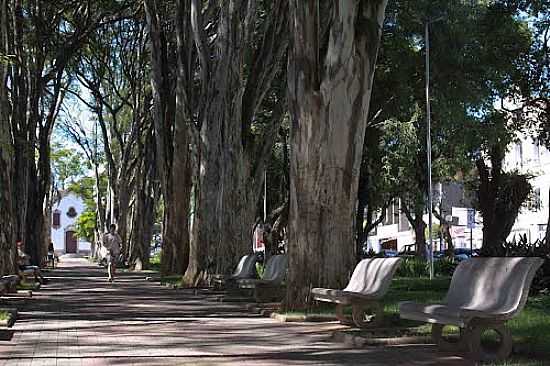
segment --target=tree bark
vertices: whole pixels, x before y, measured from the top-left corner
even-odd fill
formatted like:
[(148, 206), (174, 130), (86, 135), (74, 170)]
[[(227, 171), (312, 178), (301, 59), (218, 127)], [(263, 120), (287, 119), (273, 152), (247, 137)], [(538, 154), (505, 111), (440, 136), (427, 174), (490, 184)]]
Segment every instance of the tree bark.
[(404, 199), (401, 199), (402, 210), (405, 214), (409, 222), (413, 228), (415, 233), (415, 244), (416, 256), (427, 259), (426, 242), (426, 232), (427, 224), (423, 221), (424, 205), (414, 204), (413, 211), (407, 206)]
[(191, 264), (184, 282), (194, 285), (205, 282), (211, 273), (230, 273), (241, 255), (251, 251), (251, 234), (264, 177), (265, 165), (271, 151), (285, 111), (283, 98), (276, 98), (279, 105), (266, 124), (264, 133), (259, 136), (253, 136), (252, 127), (280, 69), (280, 62), (287, 46), (286, 27), (288, 8), (286, 2), (279, 0), (264, 4), (269, 15), (262, 19), (260, 37), (255, 40), (253, 31), (257, 20), (259, 1), (249, 1), (246, 6), (239, 7), (235, 1), (222, 2), (215, 6), (219, 13), (217, 36), (213, 49), (208, 46), (200, 17), (203, 13), (201, 3), (195, 0), (191, 4), (193, 38), (200, 62), (201, 88), (198, 124), (200, 128), (199, 156), (200, 160), (200, 175), (197, 187), (197, 208), (194, 220), (194, 233), (191, 248)]
[(492, 167), (488, 167), (483, 159), (477, 159), (476, 165), (480, 179), (477, 194), (477, 201), (483, 220), (483, 235), (482, 254), (494, 256), (504, 255), (504, 249), (503, 245), (511, 231), (516, 220), (520, 209), (531, 192), (531, 186), (527, 176), (513, 172), (509, 173), (502, 170), (505, 153), (505, 146), (495, 145), (489, 150), (489, 157)]
[(356, 208), (359, 171), (375, 66), (387, 1), (342, 1), (333, 5), (326, 56), (321, 54), (319, 1), (292, 0), (290, 4), (291, 14), (291, 33), (294, 39), (289, 56), (288, 78), (289, 88), (289, 105), (292, 119), (291, 142), (291, 168), (289, 246), (289, 277), (286, 303), (289, 308), (303, 307), (308, 303), (309, 289), (317, 286), (337, 288), (345, 287), (354, 263), (354, 223)]
[(176, 87), (176, 95), (174, 95), (170, 74), (174, 72), (172, 60), (175, 56), (171, 53), (168, 41), (168, 35), (163, 27), (160, 11), (154, 1), (146, 0), (145, 4), (150, 40), (150, 50), (152, 61), (152, 81), (154, 109), (154, 121), (156, 140), (156, 149), (158, 169), (165, 206), (165, 213), (163, 229), (163, 247), (161, 269), (162, 273), (184, 274), (187, 269), (189, 261), (189, 210), (191, 183), (191, 178), (189, 174), (189, 129), (190, 117), (186, 112), (189, 107), (186, 103), (185, 89), (191, 86), (186, 85), (185, 50), (186, 44), (181, 23), (183, 14), (188, 14), (189, 9), (184, 8), (187, 4), (183, 2), (178, 2), (177, 19), (177, 32), (176, 71), (177, 76)]
[[(10, 107), (6, 82), (8, 73), (8, 69), (7, 60), (0, 59), (0, 224), (0, 260), (0, 275), (7, 275), (16, 273), (16, 264), (15, 228), (12, 183), (13, 165), (14, 159), (12, 133), (10, 126), (9, 115)], [(8, 54), (8, 11), (7, 0), (0, 0), (0, 57)]]

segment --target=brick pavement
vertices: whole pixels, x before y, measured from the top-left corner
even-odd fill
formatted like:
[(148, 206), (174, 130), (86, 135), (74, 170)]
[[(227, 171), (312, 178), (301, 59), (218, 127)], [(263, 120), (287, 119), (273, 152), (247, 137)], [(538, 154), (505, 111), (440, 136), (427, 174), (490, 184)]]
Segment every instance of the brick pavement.
[(63, 258), (58, 269), (47, 274), (50, 282), (30, 298), (19, 296), (2, 300), (4, 306), (16, 306), (19, 310), (19, 318), (12, 330), (14, 335), (10, 341), (0, 341), (0, 366), (25, 365), (297, 365), (467, 365), (471, 363), (459, 358), (437, 353), (434, 347), (416, 345), (354, 349), (330, 341), (330, 332), (341, 327), (335, 323), (312, 324), (280, 323), (246, 311), (243, 305), (216, 302), (213, 297), (187, 290), (173, 290), (145, 280), (145, 274), (125, 273), (113, 284), (107, 283), (104, 269), (92, 266), (82, 258)]

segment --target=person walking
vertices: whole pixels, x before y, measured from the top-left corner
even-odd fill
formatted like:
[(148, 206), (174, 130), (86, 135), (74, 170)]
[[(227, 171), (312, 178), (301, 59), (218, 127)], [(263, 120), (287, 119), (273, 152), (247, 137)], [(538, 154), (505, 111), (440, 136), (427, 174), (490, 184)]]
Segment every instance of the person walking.
[(52, 265), (50, 266), (55, 269), (55, 251), (53, 242), (50, 242), (48, 246), (48, 254), (47, 252), (48, 263)]
[(113, 282), (115, 279), (116, 269), (116, 265), (120, 252), (122, 242), (121, 238), (117, 232), (117, 228), (115, 224), (111, 224), (108, 233), (104, 235), (103, 240), (103, 245), (108, 251), (108, 278), (109, 282)]

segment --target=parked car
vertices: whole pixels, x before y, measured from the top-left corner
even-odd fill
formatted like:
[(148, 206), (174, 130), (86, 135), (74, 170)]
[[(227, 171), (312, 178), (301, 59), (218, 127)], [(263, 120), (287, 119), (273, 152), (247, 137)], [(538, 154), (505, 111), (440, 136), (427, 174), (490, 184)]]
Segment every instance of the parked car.
[(394, 257), (398, 256), (398, 252), (396, 250), (390, 249), (384, 249), (379, 252), (380, 257), (381, 256), (386, 257)]
[(465, 260), (469, 259), (472, 255), (472, 253), (471, 249), (467, 248), (455, 248), (454, 251), (454, 256), (455, 260), (459, 262)]
[[(472, 255), (472, 251), (468, 248), (455, 248), (453, 251), (453, 257), (455, 261), (460, 262), (469, 259)], [(435, 251), (434, 254), (434, 259), (437, 260), (445, 258), (447, 255), (446, 251)], [(478, 255), (474, 252), (473, 256), (477, 256)]]
[(402, 250), (398, 253), (398, 256), (416, 256), (416, 244), (411, 244), (403, 246)]

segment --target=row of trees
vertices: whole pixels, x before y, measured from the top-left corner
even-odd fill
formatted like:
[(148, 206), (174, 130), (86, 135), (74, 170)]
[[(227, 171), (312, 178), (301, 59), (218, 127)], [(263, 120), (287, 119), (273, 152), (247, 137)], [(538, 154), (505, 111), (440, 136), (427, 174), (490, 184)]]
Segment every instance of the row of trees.
[[(488, 248), (504, 239), (530, 189), (526, 177), (502, 170), (503, 153), (518, 131), (537, 123), (541, 138), (548, 136), (548, 8), (544, 1), (469, 1), (347, 0), (328, 2), (294, 0), (246, 1), (153, 0), (100, 2), (1, 0), (0, 19), (0, 246), (0, 269), (4, 274), (14, 269), (15, 239), (23, 240), (35, 264), (41, 260), (48, 238), (50, 209), (56, 188), (63, 188), (66, 172), (51, 169), (51, 137), (56, 123), (63, 135), (79, 145), (93, 178), (84, 178), (73, 189), (85, 189), (96, 239), (112, 221), (118, 224), (124, 253), (134, 268), (147, 268), (154, 221), (159, 214), (163, 225), (162, 272), (180, 274), (188, 286), (204, 285), (212, 273), (228, 273), (241, 255), (250, 250), (251, 231), (259, 211), (265, 177), (270, 181), (269, 217), (277, 231), (288, 225), (289, 277), (288, 306), (304, 306), (311, 286), (343, 287), (367, 233), (384, 219), (385, 208), (397, 199), (416, 233), (419, 253), (424, 244), (426, 197), (427, 192), (424, 96), (424, 24), (443, 15), (445, 20), (432, 24), (434, 176), (439, 180), (461, 177), (472, 181), (485, 222), (484, 246)], [(91, 121), (78, 121), (71, 106), (77, 103), (86, 107), (93, 116)], [(513, 108), (495, 108), (499, 101), (512, 101)], [(512, 192), (518, 195), (512, 201), (502, 200)], [(445, 221), (440, 208), (433, 212)], [(368, 226), (362, 225), (365, 208)]]

